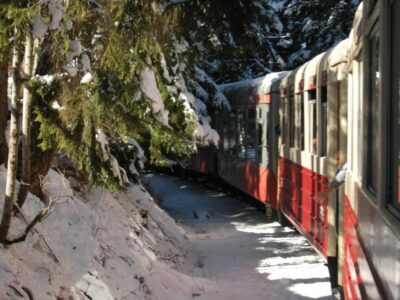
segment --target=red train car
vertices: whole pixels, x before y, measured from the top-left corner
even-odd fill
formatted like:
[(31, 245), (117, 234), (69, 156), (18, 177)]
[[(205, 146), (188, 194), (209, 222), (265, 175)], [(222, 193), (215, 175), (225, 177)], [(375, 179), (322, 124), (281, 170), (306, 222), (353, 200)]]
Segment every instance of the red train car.
[(346, 77), (348, 40), (345, 40), (329, 51), (321, 54), (292, 72), (281, 81), (281, 99), (280, 116), (283, 129), (279, 142), (279, 162), (278, 199), (282, 214), (296, 226), (325, 258), (336, 257), (336, 203), (335, 199), (321, 201), (317, 199), (318, 193), (326, 189), (329, 179), (333, 177), (341, 159), (345, 159), (344, 145), (340, 149), (339, 134), (341, 130), (340, 117), (340, 110), (346, 107), (347, 97), (347, 84)]
[(228, 183), (266, 204), (269, 208), (277, 209), (276, 193), (277, 183), (277, 151), (278, 133), (279, 85), (279, 81), (286, 73), (280, 73), (273, 73), (254, 80), (247, 80), (221, 86), (222, 91), (230, 102), (231, 110), (223, 113), (220, 133), (222, 142), (219, 154), (219, 176)]
[[(400, 299), (400, 0), (368, 0), (358, 8), (350, 37), (330, 50), (317, 56), (292, 72), (273, 73), (260, 78), (220, 86), (233, 108), (218, 113), (214, 118), (214, 125), (221, 137), (219, 150), (203, 149), (195, 165), (203, 172), (213, 172), (229, 184), (271, 207), (298, 229), (327, 261), (330, 268), (333, 286), (337, 284), (342, 287), (345, 299)], [(326, 189), (340, 165), (347, 163), (346, 184), (326, 199), (319, 199), (318, 194)]]

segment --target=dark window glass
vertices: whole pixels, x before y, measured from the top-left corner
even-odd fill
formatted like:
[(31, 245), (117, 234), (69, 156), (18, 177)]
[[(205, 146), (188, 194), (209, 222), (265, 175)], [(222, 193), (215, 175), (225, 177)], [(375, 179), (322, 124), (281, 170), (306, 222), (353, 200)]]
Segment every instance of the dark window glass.
[(379, 94), (380, 94), (379, 87), (380, 80), (379, 61), (379, 43), (380, 41), (377, 29), (369, 38), (369, 54), (367, 66), (368, 70), (368, 82), (367, 80), (368, 87), (367, 110), (367, 156), (366, 160), (367, 164), (367, 188), (374, 194), (376, 194), (378, 183), (379, 174), (380, 170), (378, 168), (379, 147), (378, 142), (378, 126), (379, 118), (378, 114)]
[[(251, 110), (248, 110), (248, 120), (246, 128), (245, 140), (245, 144), (247, 155), (247, 159), (250, 161), (255, 162), (256, 160), (256, 127), (255, 116), (256, 116), (255, 112), (257, 112), (253, 109), (249, 109)], [(250, 118), (250, 114), (252, 117), (254, 118)]]
[(288, 123), (289, 129), (289, 145), (290, 147), (294, 147), (295, 145), (295, 104), (294, 97), (293, 95), (289, 97), (288, 105), (289, 109)]
[(391, 156), (392, 160), (390, 164), (392, 193), (390, 200), (391, 207), (395, 209), (400, 217), (400, 59), (399, 55), (400, 51), (400, 41), (399, 37), (400, 33), (400, 1), (393, 1), (391, 8), (391, 45), (391, 111), (391, 141), (390, 148), (393, 152)]
[(245, 112), (239, 108), (238, 113), (238, 119), (237, 123), (238, 128), (237, 133), (238, 131), (238, 142), (237, 140), (238, 146), (238, 157), (244, 159), (246, 158), (246, 133), (245, 124), (246, 126), (245, 119)]
[(263, 159), (263, 147), (264, 149), (263, 140), (263, 125), (262, 123), (258, 123), (257, 126), (257, 161), (258, 163), (262, 163)]
[(377, 1), (378, 0), (364, 0), (365, 4), (365, 9), (367, 13), (370, 13), (375, 5)]
[(326, 156), (327, 154), (327, 147), (328, 127), (328, 115), (327, 117), (328, 112), (327, 105), (328, 105), (327, 100), (327, 87), (322, 87), (321, 90), (321, 128), (322, 132), (321, 149), (321, 156)]
[(256, 117), (256, 110), (254, 109), (249, 109), (248, 112), (248, 118), (251, 119), (257, 118)]
[(229, 120), (230, 124), (229, 125), (229, 144), (230, 154), (236, 156), (238, 150), (237, 143), (238, 137), (237, 139), (238, 127), (238, 118), (237, 111), (236, 109), (232, 109)]
[(229, 144), (230, 136), (229, 128), (230, 122), (230, 112), (224, 111), (223, 116), (223, 149), (224, 153), (229, 154), (230, 148)]
[(309, 125), (310, 130), (309, 134), (310, 138), (310, 152), (314, 154), (316, 154), (318, 145), (317, 140), (317, 133), (318, 129), (317, 124), (317, 112), (316, 89), (308, 91), (308, 99), (309, 117), (310, 127)]
[(300, 100), (299, 102), (300, 106), (300, 124), (299, 141), (299, 145), (301, 150), (304, 150), (304, 145), (305, 145), (304, 141), (305, 137), (304, 130), (305, 132), (304, 117), (304, 96), (302, 92), (299, 96)]
[(280, 129), (282, 137), (282, 144), (286, 144), (286, 114), (287, 98), (282, 98), (282, 104), (281, 102), (282, 112), (282, 122), (280, 126)]

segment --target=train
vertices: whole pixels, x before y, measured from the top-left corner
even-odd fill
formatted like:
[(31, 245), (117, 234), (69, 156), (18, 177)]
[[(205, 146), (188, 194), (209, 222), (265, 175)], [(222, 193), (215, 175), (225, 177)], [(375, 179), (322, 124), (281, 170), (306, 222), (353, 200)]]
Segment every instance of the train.
[[(202, 147), (192, 159), (188, 168), (197, 172), (213, 175), (265, 205), (266, 211), (272, 213), (282, 222), (288, 222), (298, 230), (327, 262), (333, 287), (339, 287), (345, 299), (400, 299), (400, 0), (364, 0), (357, 10), (349, 37), (331, 49), (318, 55), (294, 70), (270, 74), (257, 78), (221, 85), (220, 89), (229, 100), (231, 108), (216, 110), (212, 113), (212, 123), (220, 136), (219, 147)], [(327, 189), (340, 166), (345, 164), (347, 168), (345, 182), (337, 191), (324, 200), (317, 196)]]

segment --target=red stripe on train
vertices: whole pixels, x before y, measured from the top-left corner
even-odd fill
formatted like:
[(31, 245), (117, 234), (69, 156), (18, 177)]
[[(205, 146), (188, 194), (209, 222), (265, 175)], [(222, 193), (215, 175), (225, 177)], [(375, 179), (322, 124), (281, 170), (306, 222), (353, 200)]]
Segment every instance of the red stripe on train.
[(319, 191), (325, 190), (328, 182), (327, 178), (317, 173), (291, 161), (283, 157), (280, 157), (279, 164), (279, 201), (281, 210), (289, 219), (293, 223), (297, 226), (311, 243), (326, 257), (328, 253), (328, 203), (326, 200), (318, 201), (316, 197)]
[(265, 167), (259, 166), (258, 164), (230, 157), (226, 167), (224, 167), (220, 175), (223, 179), (231, 185), (264, 203), (268, 201), (272, 206), (275, 210), (277, 207), (277, 183), (276, 176), (273, 171)]

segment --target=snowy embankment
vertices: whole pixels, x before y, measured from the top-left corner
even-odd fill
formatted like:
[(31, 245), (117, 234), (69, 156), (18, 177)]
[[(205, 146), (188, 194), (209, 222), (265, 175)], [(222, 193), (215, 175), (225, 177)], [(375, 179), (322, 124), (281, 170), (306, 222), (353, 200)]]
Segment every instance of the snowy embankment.
[[(261, 213), (245, 203), (226, 196), (221, 193), (173, 177), (148, 175), (144, 178), (154, 194), (159, 197), (162, 205), (175, 219), (162, 210), (142, 186), (131, 186), (125, 192), (117, 194), (100, 189), (81, 187), (80, 193), (71, 189), (71, 184), (76, 185), (76, 180), (69, 181), (52, 169), (43, 183), (47, 194), (54, 204), (49, 216), (36, 227), (36, 231), (24, 242), (5, 249), (0, 246), (0, 299), (72, 300), (79, 299), (107, 300), (116, 299), (186, 300), (195, 298), (200, 300), (285, 299), (331, 299), (327, 269), (312, 249), (301, 236), (275, 222), (267, 222)], [(30, 221), (44, 205), (36, 198), (30, 195), (24, 208), (24, 216)], [(15, 236), (26, 227), (21, 218), (14, 218), (11, 236)], [(0, 166), (0, 189), (4, 188), (5, 170)]]
[[(172, 218), (159, 208), (148, 193), (140, 186), (131, 186), (125, 193), (116, 194), (100, 189), (92, 189), (83, 193), (75, 193), (66, 179), (52, 169), (44, 181), (46, 192), (55, 205), (47, 218), (37, 226), (34, 234), (30, 234), (25, 242), (11, 246), (7, 250), (0, 246), (0, 299), (102, 299), (190, 299), (201, 292), (190, 276), (179, 273), (174, 269), (183, 262), (187, 250), (181, 248), (185, 243), (185, 234)], [(42, 209), (43, 205), (38, 199), (30, 195), (24, 208), (24, 214), (29, 221)], [(18, 218), (14, 218), (11, 236), (15, 236), (25, 228), (25, 224)], [(4, 191), (5, 177), (5, 169), (0, 167), (0, 189)]]

